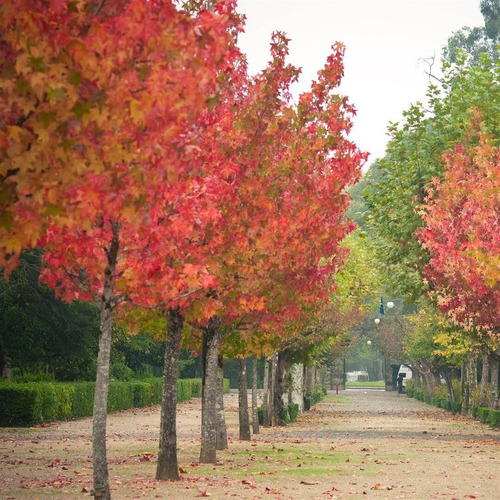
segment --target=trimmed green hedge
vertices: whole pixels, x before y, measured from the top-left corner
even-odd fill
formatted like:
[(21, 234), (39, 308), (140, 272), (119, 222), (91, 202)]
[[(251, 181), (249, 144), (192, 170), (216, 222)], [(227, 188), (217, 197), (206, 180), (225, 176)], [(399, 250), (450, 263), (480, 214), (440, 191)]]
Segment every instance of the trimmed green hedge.
[(479, 420), (481, 423), (488, 424), (493, 428), (497, 428), (500, 427), (500, 410), (495, 410), (483, 407), (474, 406), (472, 409), (472, 417)]
[(490, 410), (487, 408), (480, 407), (479, 409), (478, 407), (478, 417), (481, 423), (489, 423), (489, 416)]
[(490, 408), (489, 413), (489, 423), (492, 428), (500, 428), (500, 410), (491, 410)]
[[(84, 417), (93, 415), (94, 382), (63, 383), (55, 382), (30, 382), (28, 383), (0, 383), (0, 426), (30, 426), (56, 420), (65, 420)], [(110, 381), (108, 397), (108, 412), (153, 405), (162, 403), (163, 378), (153, 378), (139, 381)], [(184, 380), (178, 379), (178, 401), (187, 401), (193, 396), (201, 395), (201, 379), (190, 379)], [(224, 386), (225, 392), (229, 392), (229, 380), (224, 379)]]
[(304, 410), (307, 411), (313, 406), (324, 398), (326, 394), (326, 389), (322, 387), (317, 389), (312, 393), (310, 397), (304, 396)]

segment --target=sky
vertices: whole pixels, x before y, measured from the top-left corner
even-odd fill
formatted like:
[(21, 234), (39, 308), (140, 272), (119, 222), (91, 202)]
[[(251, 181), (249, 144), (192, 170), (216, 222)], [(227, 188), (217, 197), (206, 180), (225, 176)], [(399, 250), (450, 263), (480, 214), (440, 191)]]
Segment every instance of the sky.
[(331, 47), (338, 40), (346, 46), (344, 78), (340, 90), (358, 110), (351, 136), (360, 149), (370, 153), (369, 164), (376, 158), (383, 157), (388, 138), (386, 133), (389, 123), (400, 121), (404, 110), (417, 101), (424, 101), (429, 79), (425, 72), (429, 68), (421, 59), (436, 56), (433, 74), (438, 71), (443, 47), (451, 34), (465, 26), (483, 26), (484, 22), (479, 7), (480, 0), (238, 0), (238, 11), (247, 17), (245, 31), (241, 36), (239, 46), (247, 56), (250, 74), (254, 74), (263, 69), (269, 59), (269, 45), (272, 31), (283, 31), (291, 40), (289, 62), (302, 68), (302, 75), (293, 90), (296, 95), (310, 89), (310, 83), (325, 63)]

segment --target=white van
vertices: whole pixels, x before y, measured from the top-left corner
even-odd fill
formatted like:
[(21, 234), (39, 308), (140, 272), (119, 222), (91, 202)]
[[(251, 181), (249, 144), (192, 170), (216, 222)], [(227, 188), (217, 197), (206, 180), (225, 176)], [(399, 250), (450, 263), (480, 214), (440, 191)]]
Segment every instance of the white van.
[(412, 373), (411, 369), (407, 366), (403, 365), (401, 365), (398, 372), (398, 377), (397, 377), (398, 379), (400, 375), (402, 375), (404, 380), (407, 380), (412, 379)]

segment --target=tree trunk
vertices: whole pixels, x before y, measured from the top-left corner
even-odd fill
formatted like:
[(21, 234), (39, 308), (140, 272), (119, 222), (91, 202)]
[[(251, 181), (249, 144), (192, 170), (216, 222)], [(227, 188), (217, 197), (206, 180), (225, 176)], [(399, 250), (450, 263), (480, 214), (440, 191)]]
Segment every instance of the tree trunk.
[(289, 393), (288, 391), (290, 380), (290, 371), (292, 355), (291, 351), (286, 350), (278, 352), (278, 360), (276, 374), (276, 380), (274, 390), (273, 401), (274, 421), (275, 425), (282, 426), (285, 422), (285, 408), (283, 398), (283, 394)]
[(472, 415), (473, 398), (474, 390), (477, 385), (477, 373), (476, 356), (473, 354), (469, 354), (465, 362), (465, 372), (463, 382), (462, 407), (462, 415)]
[(164, 362), (163, 389), (161, 408), (161, 415), (159, 449), (156, 476), (156, 480), (178, 480), (179, 476), (177, 456), (176, 421), (177, 393), (177, 384), (179, 368), (180, 350), (184, 319), (178, 307), (164, 311), (164, 316), (167, 322), (167, 332)]
[(109, 487), (109, 474), (107, 464), (106, 435), (108, 395), (109, 391), (110, 365), (110, 358), (114, 310), (119, 301), (114, 295), (113, 281), (118, 257), (119, 245), (119, 223), (111, 222), (113, 235), (110, 246), (105, 250), (108, 262), (105, 271), (105, 277), (102, 295), (98, 300), (100, 312), (99, 350), (97, 360), (97, 368), (93, 408), (93, 422), (92, 437), (94, 497), (106, 500), (111, 498)]
[(430, 367), (425, 360), (421, 359), (420, 358), (419, 362), (421, 369), (420, 371), (423, 376), (425, 380), (430, 398), (435, 398), (435, 379), (431, 371)]
[(479, 407), (486, 407), (488, 399), (488, 390), (487, 392), (489, 369), (489, 358), (487, 354), (483, 354), (482, 359), (482, 368), (480, 388), (479, 397)]
[(264, 369), (263, 392), (263, 401), (262, 405), (263, 409), (263, 427), (269, 427), (271, 422), (270, 414), (269, 410), (270, 382), (269, 371), (270, 361), (265, 358), (264, 361)]
[(447, 369), (443, 374), (445, 379), (447, 389), (448, 399), (450, 402), (454, 402), (456, 400), (452, 384), (452, 378), (450, 373)]
[(314, 367), (310, 366), (306, 366), (305, 369), (305, 396), (309, 398), (310, 398), (313, 392), (314, 388)]
[(214, 317), (209, 320), (207, 327), (203, 329), (203, 350), (204, 368), (203, 379), (204, 379), (202, 399), (202, 419), (201, 440), (200, 463), (216, 463), (217, 426), (216, 401), (219, 382), (218, 381), (218, 349), (222, 334), (220, 320), (218, 317)]
[(253, 357), (252, 360), (252, 420), (253, 434), (259, 434), (259, 425), (258, 412), (257, 389), (257, 358)]
[(248, 392), (246, 374), (246, 358), (238, 358), (238, 391), (239, 399), (238, 397), (239, 405), (239, 440), (251, 440), (248, 407)]
[(491, 387), (490, 408), (494, 410), (499, 409), (498, 390), (499, 378), (499, 361), (498, 357), (495, 353), (490, 355), (491, 379)]
[(218, 388), (216, 404), (217, 433), (216, 436), (216, 446), (217, 450), (223, 450), (228, 449), (228, 445), (227, 428), (225, 419), (223, 393), (224, 395), (223, 379), (224, 375), (223, 362), (223, 358), (220, 354), (218, 357)]
[(99, 498), (106, 499), (111, 498), (109, 488), (109, 477), (107, 465), (106, 439), (107, 409), (109, 386), (110, 356), (113, 320), (113, 309), (109, 305), (102, 303), (101, 308), (100, 328), (99, 337), (99, 350), (97, 360), (97, 369), (94, 398), (93, 415), (93, 429), (92, 438), (93, 460), (94, 496)]
[(272, 427), (278, 425), (276, 421), (275, 402), (276, 383), (277, 373), (278, 353), (275, 353), (272, 358), (271, 363), (271, 380), (270, 385), (271, 385), (269, 397), (269, 407), (270, 423)]

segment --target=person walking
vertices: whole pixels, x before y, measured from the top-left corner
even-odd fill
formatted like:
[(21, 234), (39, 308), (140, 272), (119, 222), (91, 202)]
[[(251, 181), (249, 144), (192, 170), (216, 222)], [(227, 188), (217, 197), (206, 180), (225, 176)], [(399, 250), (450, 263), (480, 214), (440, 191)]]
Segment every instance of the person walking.
[(400, 373), (397, 379), (398, 391), (398, 395), (403, 394), (403, 382), (404, 378), (402, 373)]

